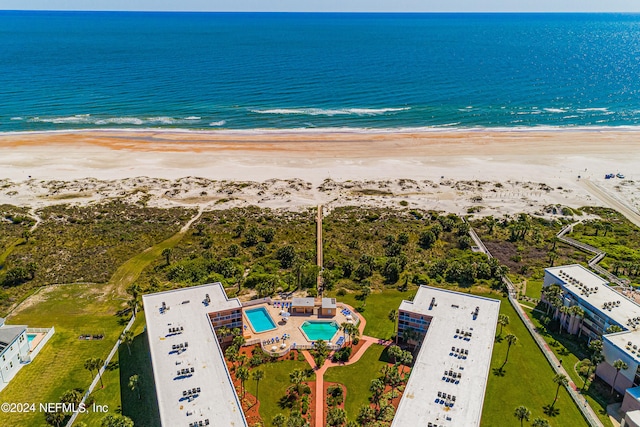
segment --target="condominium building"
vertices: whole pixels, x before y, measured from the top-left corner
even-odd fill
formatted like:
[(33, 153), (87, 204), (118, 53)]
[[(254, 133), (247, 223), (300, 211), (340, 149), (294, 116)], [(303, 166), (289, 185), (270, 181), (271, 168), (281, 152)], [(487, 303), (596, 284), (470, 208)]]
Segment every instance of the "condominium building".
[(143, 296), (147, 332), (161, 422), (163, 426), (179, 427), (210, 426), (248, 426), (226, 365), (216, 329), (222, 327), (243, 329), (242, 306), (238, 299), (228, 299), (222, 285), (216, 283), (152, 294)]
[(466, 426), (471, 427), (480, 425), (485, 390), (488, 377), (500, 305), (500, 301), (488, 298), (421, 285), (413, 301), (402, 301), (398, 314), (398, 336), (413, 336), (411, 341), (420, 344), (420, 349), (414, 361), (414, 365), (392, 425), (394, 427), (417, 426), (438, 427)]

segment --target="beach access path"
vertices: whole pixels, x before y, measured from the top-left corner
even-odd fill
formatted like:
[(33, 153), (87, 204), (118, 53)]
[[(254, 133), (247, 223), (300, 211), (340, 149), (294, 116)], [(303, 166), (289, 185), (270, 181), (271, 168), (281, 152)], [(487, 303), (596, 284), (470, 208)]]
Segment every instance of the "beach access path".
[[(345, 366), (350, 365), (357, 362), (372, 344), (391, 345), (392, 341), (385, 341), (378, 338), (367, 336), (363, 334), (364, 329), (366, 325), (366, 319), (359, 313), (360, 322), (358, 326), (360, 333), (360, 339), (363, 343), (355, 354), (346, 362), (335, 362), (331, 361), (330, 355), (322, 366), (314, 369), (316, 374), (315, 389), (316, 402), (315, 415), (315, 426), (320, 427), (324, 426), (324, 419), (325, 415), (323, 410), (325, 398), (324, 393), (324, 381), (323, 376), (327, 369), (334, 367)], [(309, 351), (303, 351), (303, 354), (308, 363), (314, 368), (315, 362)], [(353, 312), (356, 311), (350, 306), (343, 304)]]

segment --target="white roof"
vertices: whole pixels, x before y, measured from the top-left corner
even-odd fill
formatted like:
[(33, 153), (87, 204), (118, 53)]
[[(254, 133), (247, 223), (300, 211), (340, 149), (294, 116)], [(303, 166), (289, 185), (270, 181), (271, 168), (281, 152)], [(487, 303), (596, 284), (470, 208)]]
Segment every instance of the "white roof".
[[(577, 298), (586, 303), (602, 314), (626, 328), (628, 320), (636, 317), (640, 317), (640, 306), (636, 303), (608, 286), (608, 282), (586, 268), (577, 264), (548, 268), (545, 270), (557, 279), (559, 284), (569, 291)], [(605, 304), (609, 304), (606, 309)]]
[[(146, 295), (143, 296), (144, 310), (160, 416), (162, 425), (174, 427), (187, 426), (191, 423), (209, 419), (210, 425), (239, 426), (248, 426), (224, 361), (222, 352), (207, 313), (236, 308), (241, 309), (241, 303), (236, 299), (228, 300), (221, 284), (217, 283)], [(201, 390), (196, 398), (190, 401), (183, 398), (183, 391), (199, 387)], [(173, 352), (172, 345), (189, 343), (186, 350), (180, 353)], [(194, 372), (189, 376), (178, 378), (178, 370), (193, 368)], [(181, 333), (171, 334), (169, 328), (183, 327)], [(210, 303), (206, 304), (206, 293), (210, 298)], [(168, 309), (161, 310), (163, 302)]]
[[(479, 426), (482, 412), (486, 384), (488, 377), (500, 304), (497, 300), (436, 288), (421, 286), (413, 302), (403, 301), (399, 309), (432, 317), (431, 323), (414, 363), (413, 369), (397, 411), (392, 426), (396, 427), (415, 426), (427, 426), (430, 421), (437, 426)], [(436, 402), (439, 391), (447, 395), (456, 396), (452, 408)], [(444, 372), (449, 370), (462, 375), (457, 384), (443, 380)], [(461, 353), (452, 352), (452, 347), (468, 351), (466, 359), (456, 357)], [(472, 333), (470, 338), (456, 338), (458, 330)], [(432, 298), (436, 299), (432, 307)], [(474, 315), (477, 307), (478, 315)]]
[(293, 298), (292, 299), (292, 306), (295, 307), (314, 307), (315, 299), (312, 297), (295, 297)]
[(603, 337), (605, 341), (609, 341), (621, 351), (629, 356), (629, 358), (635, 360), (636, 363), (640, 364), (640, 330), (630, 330), (632, 331), (627, 331), (604, 335)]
[(625, 418), (634, 423), (634, 425), (640, 425), (640, 410), (633, 410), (635, 411), (630, 411), (626, 412), (625, 417)]
[(336, 299), (334, 298), (322, 298), (321, 304), (322, 306), (322, 308), (336, 308)]

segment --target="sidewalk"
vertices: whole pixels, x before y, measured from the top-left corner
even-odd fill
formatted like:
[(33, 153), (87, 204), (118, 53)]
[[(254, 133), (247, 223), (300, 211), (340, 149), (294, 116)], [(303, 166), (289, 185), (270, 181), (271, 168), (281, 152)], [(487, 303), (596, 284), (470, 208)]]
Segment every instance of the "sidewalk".
[[(323, 376), (328, 368), (340, 366), (347, 366), (357, 362), (369, 347), (373, 344), (390, 345), (391, 341), (384, 341), (377, 338), (367, 336), (363, 334), (364, 329), (366, 325), (366, 320), (361, 313), (357, 313), (360, 320), (358, 327), (360, 334), (360, 340), (364, 342), (361, 347), (351, 357), (347, 362), (335, 362), (331, 361), (331, 353), (321, 368), (314, 369), (316, 376), (315, 387), (316, 404), (315, 413), (315, 427), (324, 427), (324, 381)], [(306, 360), (311, 367), (315, 367), (315, 362), (308, 350), (302, 352)], [(354, 308), (345, 304), (351, 311), (355, 312)]]

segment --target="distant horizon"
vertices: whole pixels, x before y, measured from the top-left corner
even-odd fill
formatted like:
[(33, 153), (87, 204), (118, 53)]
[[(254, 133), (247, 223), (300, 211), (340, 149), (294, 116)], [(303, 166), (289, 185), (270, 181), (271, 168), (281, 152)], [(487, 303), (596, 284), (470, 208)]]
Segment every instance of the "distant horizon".
[(595, 14), (612, 14), (639, 15), (640, 11), (270, 11), (224, 10), (220, 11), (206, 10), (139, 10), (81, 9), (0, 9), (0, 13), (5, 12), (70, 12), (93, 13), (177, 13), (230, 14), (239, 14), (243, 13), (250, 14), (353, 14), (393, 14), (416, 15), (427, 15), (431, 14), (438, 15), (448, 14), (471, 15), (495, 15), (499, 14), (538, 15), (561, 15), (580, 14), (584, 15)]
[(308, 0), (302, 2), (298, 0), (278, 0), (268, 3), (258, 0), (91, 0), (3, 0), (1, 10), (84, 11), (191, 12), (239, 12), (342, 13), (636, 13), (640, 12), (640, 2), (630, 2), (626, 0), (609, 0), (605, 2), (598, 0), (543, 0), (520, 2), (509, 0), (484, 0), (480, 2), (472, 2), (468, 0), (450, 0), (446, 3), (435, 0)]

